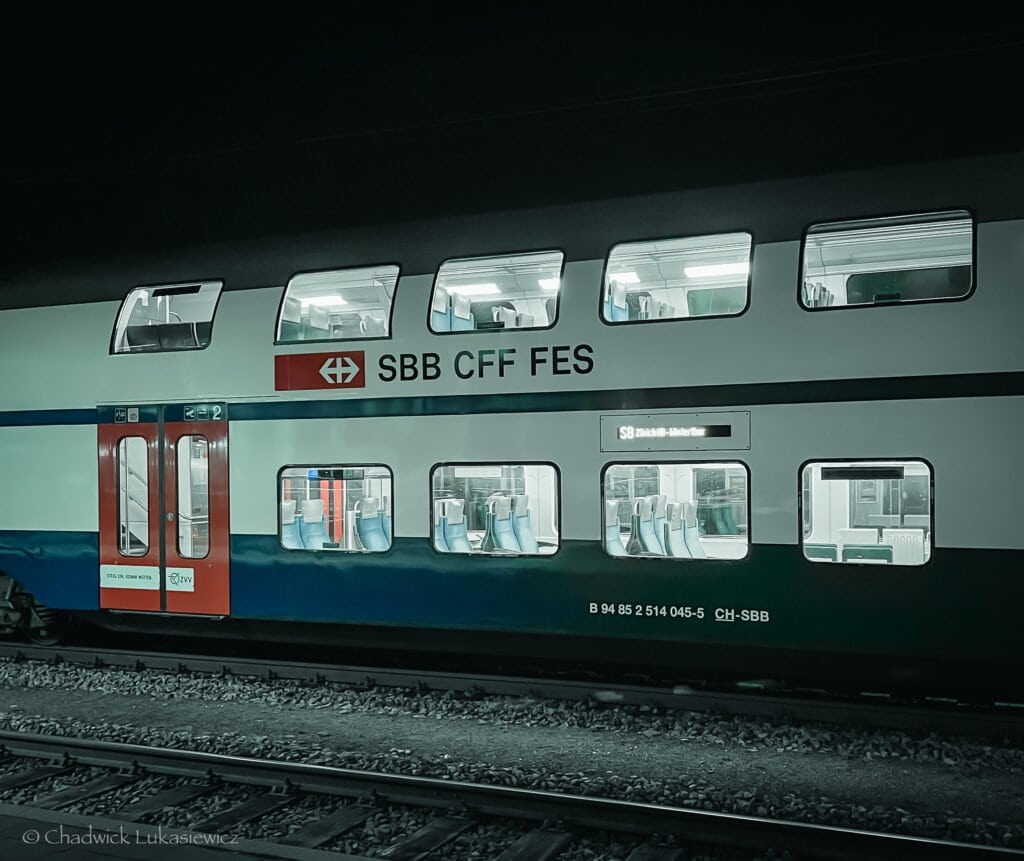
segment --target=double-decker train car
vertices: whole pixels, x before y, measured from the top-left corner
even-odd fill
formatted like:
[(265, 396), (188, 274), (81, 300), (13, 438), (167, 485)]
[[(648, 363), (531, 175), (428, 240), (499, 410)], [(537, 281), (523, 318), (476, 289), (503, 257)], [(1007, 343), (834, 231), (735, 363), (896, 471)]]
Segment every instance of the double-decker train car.
[(0, 625), (38, 639), (54, 638), (70, 615), (122, 630), (330, 644), (513, 657), (645, 670), (679, 678), (783, 678), (798, 682), (1020, 695), (1024, 676), (1024, 538), (1016, 489), (1024, 411), (1024, 156), (1012, 154), (438, 220), (40, 266), (10, 274), (0, 288)]

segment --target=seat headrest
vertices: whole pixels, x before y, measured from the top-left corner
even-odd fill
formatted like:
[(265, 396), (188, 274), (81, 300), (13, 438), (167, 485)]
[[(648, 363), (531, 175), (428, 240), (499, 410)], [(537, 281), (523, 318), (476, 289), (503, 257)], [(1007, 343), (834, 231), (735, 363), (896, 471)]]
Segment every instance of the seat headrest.
[(322, 520), (323, 516), (323, 501), (320, 499), (305, 499), (302, 504), (302, 515), (306, 523)]
[(295, 499), (286, 499), (281, 500), (280, 509), (282, 523), (293, 523), (295, 519), (295, 515), (297, 504)]
[(613, 305), (623, 309), (627, 307), (626, 300), (627, 290), (625, 284), (617, 280), (610, 281), (610, 297)]
[(666, 504), (666, 519), (671, 529), (675, 530), (680, 528), (682, 524), (683, 506), (675, 502)]
[(300, 300), (294, 297), (285, 297), (282, 313), (282, 319), (297, 323), (301, 322), (301, 304)]
[(362, 334), (369, 336), (385, 335), (385, 325), (383, 321), (371, 316), (366, 316), (361, 319), (360, 324), (360, 330)]
[(359, 514), (361, 518), (371, 518), (377, 516), (379, 509), (379, 499), (372, 497), (366, 497), (356, 503), (356, 510)]
[(431, 305), (431, 310), (442, 314), (447, 312), (449, 301), (449, 293), (442, 287), (436, 287), (433, 294)]
[(642, 520), (647, 520), (651, 518), (653, 509), (651, 499), (646, 497), (639, 497), (634, 504), (634, 513), (639, 515)]
[(442, 516), (444, 515), (445, 500), (435, 500), (434, 505), (434, 524), (438, 525)]
[(444, 501), (445, 505), (445, 512), (447, 520), (450, 525), (457, 525), (462, 523), (464, 519), (464, 508), (465, 504), (464, 500), (458, 499), (449, 499)]
[(605, 500), (605, 517), (606, 523), (618, 523), (618, 516), (619, 500)]
[(509, 519), (511, 510), (512, 501), (510, 497), (501, 495), (494, 495), (488, 501), (488, 508), (495, 518), (501, 520)]
[(469, 297), (456, 294), (452, 298), (452, 307), (454, 316), (464, 319), (472, 319), (471, 306), (471, 301)]
[(325, 308), (312, 304), (309, 307), (309, 319), (311, 327), (321, 329), (328, 329), (330, 312)]
[(667, 495), (655, 495), (651, 497), (655, 517), (662, 518), (666, 517), (666, 505)]
[(682, 505), (682, 517), (687, 527), (693, 527), (697, 525), (696, 508), (692, 502), (684, 502)]
[(512, 497), (513, 512), (517, 518), (529, 514), (529, 497), (523, 493)]

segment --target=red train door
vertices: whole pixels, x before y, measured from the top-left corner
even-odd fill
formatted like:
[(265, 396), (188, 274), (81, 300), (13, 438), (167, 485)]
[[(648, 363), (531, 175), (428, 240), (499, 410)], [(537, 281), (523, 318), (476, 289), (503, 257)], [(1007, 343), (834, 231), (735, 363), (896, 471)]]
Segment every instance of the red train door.
[(100, 570), (99, 574), (100, 606), (104, 609), (145, 611), (224, 616), (230, 613), (228, 450), (227, 406), (221, 403), (100, 407), (98, 429)]

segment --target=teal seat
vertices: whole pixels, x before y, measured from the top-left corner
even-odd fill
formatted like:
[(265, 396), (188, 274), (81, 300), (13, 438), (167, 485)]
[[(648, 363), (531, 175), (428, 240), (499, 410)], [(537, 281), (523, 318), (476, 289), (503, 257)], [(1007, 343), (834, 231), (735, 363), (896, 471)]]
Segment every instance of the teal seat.
[(710, 288), (687, 291), (686, 296), (689, 316), (700, 316), (730, 314), (739, 314), (746, 305), (747, 293), (747, 288), (745, 284), (740, 286), (717, 288)]
[(891, 564), (893, 560), (893, 551), (891, 546), (885, 545), (868, 545), (844, 544), (842, 551), (842, 562), (861, 560), (880, 560)]
[(834, 544), (804, 544), (804, 551), (805, 557), (809, 559), (817, 559), (837, 562), (837, 546)]

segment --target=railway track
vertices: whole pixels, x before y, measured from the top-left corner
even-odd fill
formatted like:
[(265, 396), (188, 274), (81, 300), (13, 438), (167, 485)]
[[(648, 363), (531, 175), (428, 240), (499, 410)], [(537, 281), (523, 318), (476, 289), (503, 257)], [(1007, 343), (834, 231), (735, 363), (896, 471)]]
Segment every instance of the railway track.
[(375, 686), (461, 692), (478, 695), (521, 696), (627, 705), (653, 706), (681, 710), (904, 730), (928, 730), (950, 734), (1024, 739), (1024, 708), (1019, 704), (998, 704), (987, 710), (947, 701), (911, 706), (894, 703), (883, 695), (867, 694), (857, 701), (745, 692), (706, 691), (683, 686), (670, 688), (635, 685), (602, 686), (593, 682), (388, 668), (197, 655), (193, 653), (146, 652), (76, 646), (37, 646), (15, 643), (0, 643), (0, 659), (62, 662), (99, 667), (163, 670), (303, 681), (309, 683), (335, 683), (363, 688)]
[[(456, 839), (485, 822), (501, 822), (507, 836), (489, 857), (503, 861), (555, 859), (579, 840), (610, 832), (632, 838), (631, 861), (683, 858), (686, 851), (726, 848), (742, 852), (789, 851), (802, 858), (858, 859), (866, 857), (900, 859), (1024, 858), (1022, 851), (656, 805), (437, 779), (61, 737), (0, 733), (0, 795), (18, 790), (32, 797), (23, 805), (0, 804), (0, 815), (20, 815), (53, 823), (69, 807), (87, 808), (110, 794), (155, 777), (172, 782), (101, 816), (77, 815), (71, 826), (144, 837), (159, 828), (163, 835), (265, 856), (300, 859), (359, 859), (371, 856), (337, 850), (343, 839), (373, 817), (397, 805), (425, 812), (413, 833), (394, 833), (392, 842), (373, 856), (407, 860), (445, 858)], [(265, 822), (312, 797), (329, 800), (302, 823), (271, 840), (242, 837), (246, 823)], [(213, 805), (186, 829), (161, 826), (161, 814), (225, 792), (225, 787), (240, 792), (236, 803)], [(33, 795), (32, 786), (47, 788)]]

